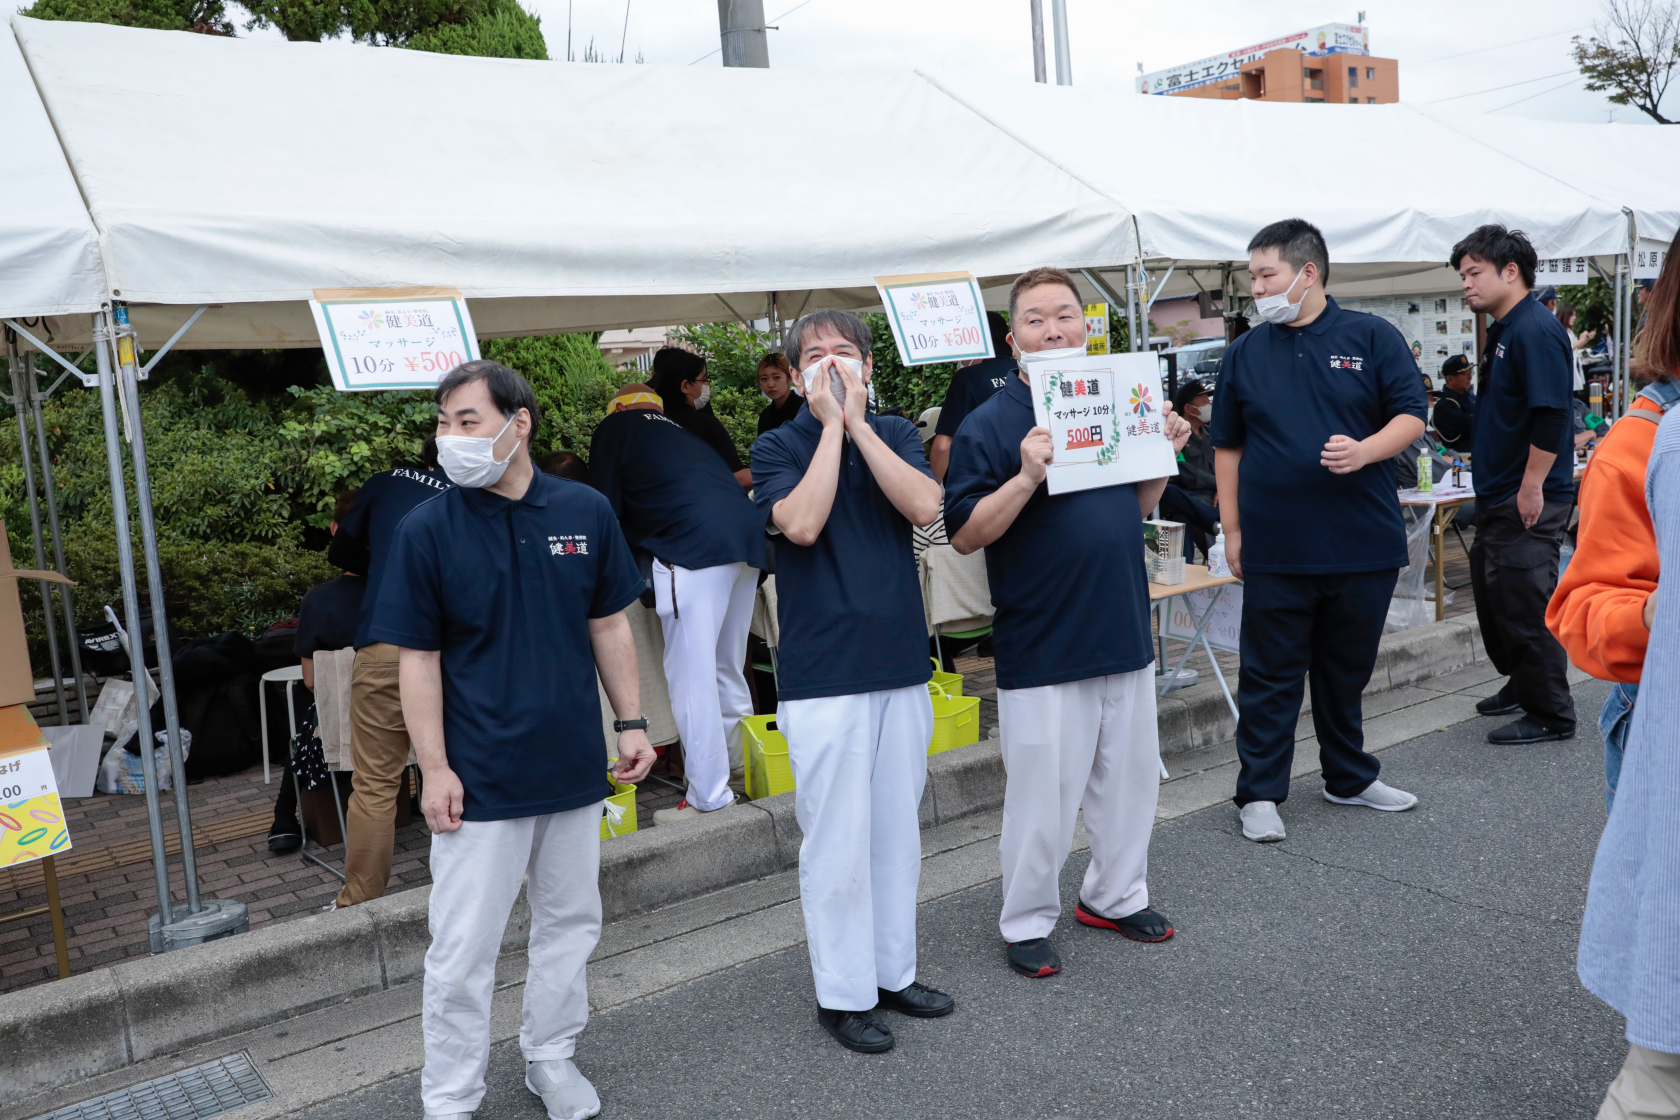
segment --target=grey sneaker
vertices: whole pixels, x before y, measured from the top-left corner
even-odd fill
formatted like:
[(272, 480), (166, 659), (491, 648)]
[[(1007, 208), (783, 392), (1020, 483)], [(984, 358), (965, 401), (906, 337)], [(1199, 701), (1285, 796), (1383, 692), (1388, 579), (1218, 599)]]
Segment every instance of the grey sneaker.
[(1390, 787), (1379, 781), (1373, 781), (1364, 791), (1352, 798), (1337, 797), (1325, 789), (1324, 796), (1326, 800), (1336, 804), (1361, 806), (1389, 812), (1407, 811), (1419, 802), (1415, 795)]
[(547, 1110), (550, 1120), (583, 1120), (597, 1115), (601, 1109), (600, 1100), (592, 1085), (578, 1070), (570, 1058), (527, 1063), (527, 1088), (541, 1098)]
[(1257, 842), (1278, 842), (1286, 839), (1286, 832), (1275, 802), (1269, 801), (1253, 801), (1242, 807), (1239, 812), (1244, 837)]

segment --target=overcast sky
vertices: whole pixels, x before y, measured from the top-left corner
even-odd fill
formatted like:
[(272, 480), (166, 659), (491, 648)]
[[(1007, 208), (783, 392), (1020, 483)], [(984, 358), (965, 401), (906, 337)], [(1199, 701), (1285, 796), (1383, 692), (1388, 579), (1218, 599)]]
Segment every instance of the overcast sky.
[[(1405, 0), (1380, 0), (1366, 9), (1372, 54), (1398, 59), (1402, 100), (1476, 111), (1570, 121), (1642, 123), (1649, 119), (1635, 109), (1612, 106), (1599, 94), (1586, 92), (1568, 54), (1572, 34), (1589, 34), (1599, 0)], [(781, 27), (769, 33), (772, 67), (962, 70), (1031, 77), (1029, 0), (782, 0), (765, 0), (766, 20)], [(1360, 1), (1301, 0), (1290, 4), (1236, 0), (1067, 0), (1075, 85), (1129, 91), (1139, 63), (1153, 71), (1330, 22), (1357, 22)], [(640, 52), (647, 63), (720, 66), (716, 0), (569, 0), (525, 0), (542, 18), (551, 58), (565, 58), (569, 7), (574, 51), (580, 58), (591, 38), (602, 52), (616, 58), (622, 40), (629, 60)]]

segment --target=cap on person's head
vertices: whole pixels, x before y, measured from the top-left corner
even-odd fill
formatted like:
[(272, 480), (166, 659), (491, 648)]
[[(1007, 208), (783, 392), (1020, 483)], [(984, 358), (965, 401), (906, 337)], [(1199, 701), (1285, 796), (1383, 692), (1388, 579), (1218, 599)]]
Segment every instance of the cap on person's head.
[(935, 436), (935, 432), (941, 412), (941, 406), (935, 406), (927, 409), (920, 415), (916, 422), (918, 433), (925, 447)]
[(1449, 377), (1471, 372), (1472, 364), (1464, 354), (1457, 354), (1449, 357), (1441, 367), (1440, 373), (1443, 380)]
[(1655, 279), (1648, 278), (1646, 279), (1642, 279), (1637, 281), (1638, 286), (1648, 290), (1654, 287)]
[(1433, 381), (1428, 374), (1421, 374), (1423, 387), (1427, 395), (1437, 392)]
[(1203, 382), (1198, 379), (1192, 379), (1181, 383), (1172, 395), (1171, 401), (1176, 412), (1182, 413), (1186, 405), (1197, 397), (1208, 391)]
[(1548, 285), (1539, 289), (1534, 292), (1534, 298), (1541, 304), (1549, 304), (1557, 299), (1557, 291), (1555, 286)]
[(648, 385), (641, 383), (632, 383), (622, 387), (607, 408), (608, 414), (635, 409), (651, 409), (664, 413), (663, 400)]

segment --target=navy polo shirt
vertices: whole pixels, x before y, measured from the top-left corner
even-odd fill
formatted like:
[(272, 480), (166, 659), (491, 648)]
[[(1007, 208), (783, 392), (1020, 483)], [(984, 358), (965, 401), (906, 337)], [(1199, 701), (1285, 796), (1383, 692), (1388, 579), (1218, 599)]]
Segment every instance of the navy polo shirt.
[(607, 498), (618, 517), (630, 546), (645, 548), (665, 564), (696, 570), (742, 561), (760, 569), (765, 566), (764, 517), (712, 447), (652, 408), (623, 411), (607, 416), (591, 437), (590, 484)]
[[(924, 608), (912, 546), (911, 526), (885, 496), (853, 440), (844, 440), (835, 496), (826, 524), (813, 545), (800, 546), (778, 535), (775, 541), (779, 627), (778, 697), (789, 700), (865, 693), (926, 684), (931, 675)], [(775, 505), (797, 488), (816, 453), (823, 427), (807, 408), (781, 427), (758, 438), (751, 452), (755, 498), (766, 519)], [(878, 436), (904, 460), (932, 478), (917, 430), (908, 419), (869, 414), (867, 420)]]
[(1004, 355), (982, 361), (974, 365), (955, 372), (948, 387), (935, 430), (936, 435), (955, 436), (963, 421), (979, 407), (1003, 389), (1008, 380), (1016, 376), (1017, 363), (1012, 355)]
[[(1008, 690), (1038, 687), (1139, 670), (1154, 662), (1141, 514), (1135, 485), (1123, 484), (1052, 496), (1042, 482), (1008, 529), (984, 551), (995, 615), (993, 629), (997, 685)], [(954, 439), (946, 483), (945, 527), (953, 538), (967, 522), (979, 502), (1015, 477), (1021, 469), (1020, 444), (1035, 422), (1029, 387), (1013, 373), (1004, 389), (971, 414)]]
[(329, 545), (328, 560), (334, 565), (366, 576), (367, 586), (356, 617), (353, 645), (358, 650), (374, 642), (368, 635), (385, 568), (388, 563), (397, 526), (415, 506), (454, 486), (442, 472), (405, 467), (375, 474), (362, 484), (351, 506)]
[(1323, 447), (1333, 434), (1363, 441), (1401, 414), (1425, 418), (1427, 404), (1415, 360), (1398, 329), (1375, 315), (1344, 310), (1330, 297), (1323, 313), (1302, 329), (1263, 323), (1242, 335), (1225, 350), (1213, 399), (1212, 441), (1215, 448), (1242, 448), (1238, 496), (1244, 570), (1259, 573), (1305, 574), (1375, 571), (1406, 566), (1408, 555), (1392, 466), (1387, 461), (1368, 464), (1354, 474), (1336, 475), (1320, 464)]
[[(1526, 469), (1533, 426), (1533, 408), (1571, 409), (1573, 374), (1572, 350), (1566, 330), (1551, 312), (1534, 300), (1524, 298), (1505, 316), (1488, 327), (1475, 424), (1473, 476), (1479, 506), (1486, 509), (1516, 496)], [(1573, 493), (1573, 425), (1563, 423), (1554, 449), (1558, 456), (1542, 485), (1545, 498), (1555, 501), (1569, 501)]]
[(523, 499), (513, 501), (477, 488), (453, 488), (415, 508), (399, 527), (370, 631), (372, 640), (420, 650), (441, 650), (444, 737), (448, 763), (465, 787), (463, 819), (482, 822), (563, 812), (595, 803), (610, 795), (589, 620), (613, 615), (638, 597), (644, 586), (608, 502), (588, 486), (537, 472)]
[(304, 596), (300, 606), (294, 652), (300, 658), (313, 658), (317, 652), (342, 650), (353, 645), (354, 632), (368, 582), (364, 576), (345, 574), (310, 589)]

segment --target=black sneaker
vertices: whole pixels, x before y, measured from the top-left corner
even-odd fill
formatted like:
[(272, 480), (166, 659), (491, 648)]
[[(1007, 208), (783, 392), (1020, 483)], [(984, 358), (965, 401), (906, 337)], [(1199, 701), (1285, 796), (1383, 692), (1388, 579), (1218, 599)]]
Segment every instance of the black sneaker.
[(1550, 741), (1574, 739), (1576, 731), (1572, 728), (1563, 731), (1550, 729), (1525, 717), (1488, 733), (1487, 742), (1497, 745), (1523, 745)]
[(295, 820), (290, 822), (276, 820), (268, 832), (268, 848), (271, 853), (282, 854), (295, 851), (302, 846), (302, 836), (298, 825)]
[(1147, 942), (1160, 942), (1171, 938), (1175, 931), (1169, 920), (1163, 915), (1148, 907), (1120, 918), (1111, 918), (1101, 914), (1085, 904), (1081, 898), (1076, 904), (1075, 916), (1077, 921), (1088, 926), (1117, 931), (1129, 939)]
[(878, 1010), (895, 1011), (912, 1017), (929, 1018), (941, 1017), (950, 1014), (954, 1009), (954, 1000), (949, 995), (913, 981), (908, 987), (896, 992), (878, 988)]
[(1486, 716), (1498, 716), (1512, 714), (1522, 710), (1520, 705), (1515, 699), (1508, 683), (1496, 693), (1477, 702), (1475, 706), (1479, 714)]
[(1050, 944), (1048, 938), (1041, 937), (1007, 944), (1007, 957), (1010, 967), (1019, 974), (1031, 978), (1044, 978), (1058, 973), (1062, 967), (1059, 957)]
[(845, 1048), (859, 1053), (879, 1053), (892, 1049), (896, 1042), (892, 1033), (880, 1020), (873, 1009), (865, 1011), (833, 1010), (818, 1006), (818, 1019), (822, 1026)]

